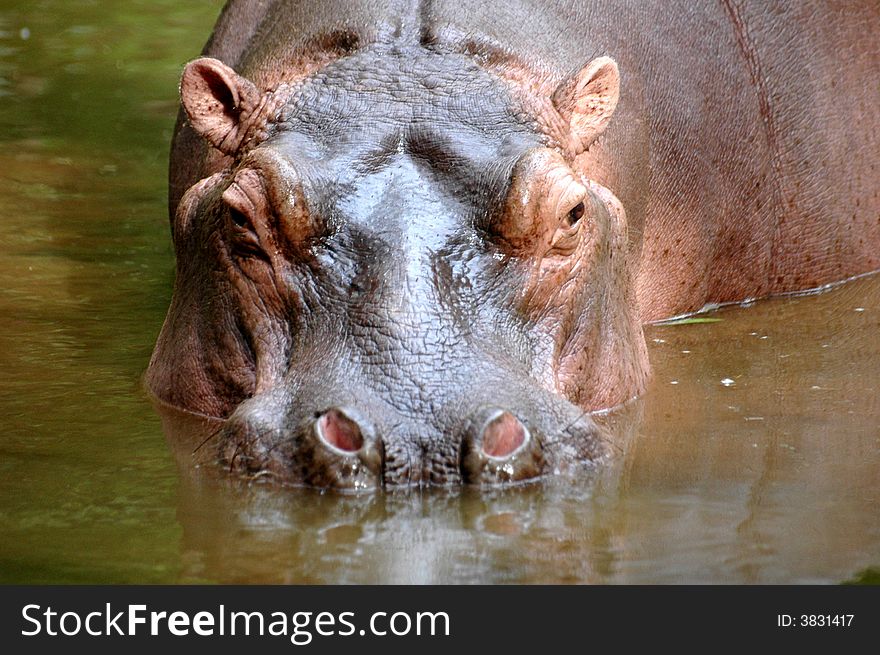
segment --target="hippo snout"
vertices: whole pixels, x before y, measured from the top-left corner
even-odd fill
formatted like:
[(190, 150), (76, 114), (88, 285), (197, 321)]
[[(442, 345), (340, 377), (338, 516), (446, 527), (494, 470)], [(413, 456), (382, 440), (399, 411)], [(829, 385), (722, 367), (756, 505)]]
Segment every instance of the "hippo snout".
[(399, 416), (377, 421), (365, 411), (350, 405), (332, 405), (298, 418), (292, 417), (289, 409), (281, 409), (269, 399), (253, 398), (246, 401), (232, 414), (218, 434), (220, 462), (229, 470), (250, 479), (266, 478), (284, 484), (343, 490), (374, 490), (387, 487), (457, 484), (484, 486), (525, 481), (541, 476), (553, 466), (552, 450), (560, 450), (568, 440), (576, 442), (578, 455), (583, 459), (593, 459), (597, 454), (597, 428), (588, 417), (579, 414), (576, 421), (556, 421), (542, 426), (535, 419), (546, 415), (513, 410), (493, 405), (481, 406), (446, 427), (423, 421), (418, 424)]

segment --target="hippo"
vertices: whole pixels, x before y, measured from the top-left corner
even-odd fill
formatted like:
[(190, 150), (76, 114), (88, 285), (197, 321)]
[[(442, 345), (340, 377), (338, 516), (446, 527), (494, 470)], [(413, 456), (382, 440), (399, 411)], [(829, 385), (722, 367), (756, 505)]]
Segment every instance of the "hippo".
[(201, 56), (184, 67), (180, 85), (181, 110), (173, 139), (169, 178), (171, 229), (177, 261), (172, 300), (146, 375), (147, 387), (160, 403), (219, 421), (205, 449), (234, 475), (284, 484), (355, 490), (430, 485), (497, 485), (538, 479), (578, 463), (598, 467), (608, 453), (607, 438), (594, 416), (642, 394), (651, 373), (642, 325), (707, 306), (813, 288), (880, 268), (880, 6), (872, 0), (835, 7), (818, 0), (685, 2), (613, 0), (464, 0), (230, 0)]

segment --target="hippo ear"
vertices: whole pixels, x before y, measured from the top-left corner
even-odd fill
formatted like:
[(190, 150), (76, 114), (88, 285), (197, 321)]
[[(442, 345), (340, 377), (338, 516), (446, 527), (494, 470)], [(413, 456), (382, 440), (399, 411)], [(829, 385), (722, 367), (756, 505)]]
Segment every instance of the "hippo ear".
[(242, 119), (250, 115), (259, 106), (261, 94), (255, 85), (218, 60), (211, 58), (199, 58), (189, 63), (184, 70), (180, 85), (181, 102), (192, 127), (212, 145), (227, 154), (233, 154), (237, 149), (243, 136)]
[(559, 113), (569, 124), (572, 135), (580, 141), (579, 152), (586, 150), (590, 145), (605, 129), (616, 107), (619, 96), (619, 72), (616, 62), (609, 57), (599, 57), (590, 62), (576, 74), (562, 82), (552, 96), (552, 102)]

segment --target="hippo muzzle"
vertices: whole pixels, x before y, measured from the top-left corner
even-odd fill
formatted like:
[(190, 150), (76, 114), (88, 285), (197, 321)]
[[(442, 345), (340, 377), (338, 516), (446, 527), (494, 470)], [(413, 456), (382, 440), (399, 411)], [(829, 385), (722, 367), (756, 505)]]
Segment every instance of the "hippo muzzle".
[(241, 403), (216, 437), (221, 464), (246, 478), (266, 478), (283, 483), (349, 490), (361, 490), (416, 485), (472, 484), (486, 486), (531, 480), (556, 470), (563, 452), (570, 462), (591, 462), (605, 453), (604, 434), (583, 411), (571, 410), (563, 420), (565, 408), (558, 406), (556, 416), (532, 406), (518, 411), (535, 419), (524, 419), (498, 406), (480, 406), (458, 420), (445, 423), (432, 416), (430, 423), (387, 413), (376, 421), (377, 405), (371, 404), (371, 416), (352, 406), (330, 406), (303, 416), (291, 409), (286, 412), (273, 408), (269, 399), (256, 397)]

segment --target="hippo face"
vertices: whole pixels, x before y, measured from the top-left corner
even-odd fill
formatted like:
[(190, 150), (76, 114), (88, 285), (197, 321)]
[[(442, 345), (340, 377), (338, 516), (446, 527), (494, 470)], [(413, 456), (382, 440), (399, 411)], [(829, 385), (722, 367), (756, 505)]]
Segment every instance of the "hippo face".
[(638, 394), (646, 376), (645, 346), (631, 298), (625, 212), (615, 196), (575, 163), (605, 126), (617, 102), (617, 68), (609, 58), (598, 59), (545, 97), (465, 54), (370, 46), (264, 92), (215, 59), (196, 59), (185, 71), (180, 93), (192, 127), (226, 157), (214, 156), (213, 174), (194, 185), (182, 198), (173, 224), (178, 266), (173, 301), (147, 377), (158, 398), (185, 409), (226, 419), (212, 445), (223, 465), (243, 475), (322, 487), (371, 488), (390, 485), (512, 482), (536, 477), (572, 462), (592, 461), (603, 454), (602, 436), (587, 413)]

